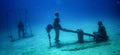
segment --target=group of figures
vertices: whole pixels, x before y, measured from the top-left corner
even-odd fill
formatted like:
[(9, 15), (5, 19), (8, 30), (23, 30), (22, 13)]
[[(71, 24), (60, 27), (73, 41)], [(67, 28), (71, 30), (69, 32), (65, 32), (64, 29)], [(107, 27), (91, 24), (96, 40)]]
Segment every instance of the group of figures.
[(99, 43), (100, 42), (104, 42), (109, 40), (107, 39), (109, 39), (105, 28), (102, 22), (103, 21), (98, 21), (98, 32), (93, 32), (93, 34), (85, 33), (82, 31), (84, 30), (78, 29), (76, 31), (72, 30), (67, 30), (69, 29), (62, 28), (60, 24), (59, 13), (57, 13), (59, 12), (55, 13), (56, 19), (55, 17), (53, 25), (49, 24), (47, 26), (46, 30), (48, 34), (50, 45), (51, 47), (51, 42), (50, 38), (51, 40), (50, 32), (53, 28), (55, 31), (56, 36), (55, 37), (55, 43), (58, 44), (59, 44), (60, 40), (59, 39), (60, 30), (68, 32), (76, 33), (78, 38), (78, 42), (80, 43), (84, 43), (84, 35), (90, 36), (93, 37), (95, 42)]

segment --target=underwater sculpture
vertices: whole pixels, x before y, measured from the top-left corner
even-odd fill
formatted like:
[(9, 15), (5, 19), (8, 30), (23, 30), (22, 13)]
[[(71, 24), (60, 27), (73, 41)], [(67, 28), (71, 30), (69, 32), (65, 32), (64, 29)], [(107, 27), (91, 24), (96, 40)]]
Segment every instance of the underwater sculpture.
[(23, 21), (22, 23), (21, 19), (17, 25), (18, 29), (18, 34), (19, 38), (21, 38), (25, 37), (25, 33)]
[[(35, 36), (32, 34), (32, 31), (31, 29), (30, 31), (31, 33), (29, 35), (26, 31), (26, 29), (27, 29), (25, 25), (26, 24), (22, 22), (24, 21), (20, 20), (19, 21), (17, 25), (18, 33), (17, 31), (18, 35), (18, 39), (16, 38), (14, 38), (10, 41), (12, 42), (19, 41), (17, 40), (25, 39), (31, 37)], [(30, 25), (30, 24), (29, 23), (29, 25)]]
[(69, 30), (62, 28), (60, 24), (59, 25), (60, 20), (59, 17), (59, 13), (58, 12), (56, 13), (55, 14), (56, 17), (53, 24), (53, 26), (50, 24), (47, 25), (46, 30), (48, 34), (49, 42), (51, 48), (51, 39), (50, 41), (51, 38), (50, 33), (51, 29), (54, 29), (55, 31), (56, 36), (55, 37), (55, 43), (58, 44), (59, 44), (59, 40), (60, 42), (59, 37), (60, 31), (59, 33), (60, 30), (70, 32), (74, 32), (75, 34), (75, 31)]
[(95, 38), (93, 39), (97, 42), (101, 42), (106, 41), (109, 39), (107, 34), (106, 29), (103, 24), (102, 21), (99, 21), (98, 24), (98, 32), (93, 32)]
[(60, 22), (59, 17), (59, 13), (55, 13), (56, 18), (55, 19), (53, 25), (53, 27), (55, 31), (56, 35), (55, 39), (55, 43), (59, 43), (59, 35), (60, 31), (59, 33), (60, 29), (62, 29), (61, 25), (58, 23)]
[(53, 28), (51, 24), (48, 24), (46, 29), (48, 34), (49, 42), (50, 48), (51, 46), (51, 39), (50, 32), (52, 28)]
[[(102, 21), (98, 21), (98, 27), (99, 25), (98, 30), (98, 32), (93, 32), (93, 34), (86, 33), (85, 34), (82, 30), (77, 32), (78, 34), (78, 40), (81, 44), (82, 43), (84, 42), (83, 37), (83, 35), (92, 36), (93, 37), (95, 42), (97, 43), (107, 41), (109, 40), (106, 30), (106, 29), (103, 24)], [(79, 35), (80, 35), (80, 36), (79, 37)]]
[[(32, 32), (30, 21), (30, 19), (28, 17), (28, 11), (29, 10), (25, 9), (25, 19), (20, 18), (20, 19), (17, 24), (16, 26), (17, 30), (17, 37), (19, 38), (16, 38), (16, 35), (13, 35), (12, 31), (13, 33), (12, 29), (12, 25), (10, 24), (12, 24), (10, 19), (9, 16), (10, 13), (8, 11), (6, 14), (6, 18), (7, 16), (6, 21), (7, 26), (6, 24), (7, 30), (8, 34), (7, 32), (9, 38), (11, 42), (16, 42), (14, 41), (20, 40), (26, 38), (33, 37), (34, 36)], [(16, 21), (17, 21), (17, 20), (16, 19)], [(24, 22), (23, 23), (23, 21), (24, 21)], [(29, 35), (29, 33), (30, 33), (30, 34)]]
[[(56, 36), (55, 37), (55, 43), (58, 44), (59, 44), (59, 40), (60, 42), (59, 38), (60, 30), (68, 32), (79, 33), (79, 30), (78, 32), (71, 30), (66, 29), (61, 27), (60, 23), (59, 25), (60, 20), (59, 17), (59, 13), (58, 12), (56, 13), (55, 14), (56, 17), (53, 24), (53, 28), (55, 31)], [(78, 34), (78, 36), (79, 36), (79, 35)], [(82, 41), (81, 40), (81, 42), (82, 42)]]
[(55, 19), (53, 25), (53, 26), (50, 24), (47, 25), (46, 31), (47, 31), (50, 45), (51, 48), (51, 42), (50, 38), (51, 40), (50, 33), (51, 29), (54, 29), (55, 31), (56, 36), (55, 37), (55, 43), (58, 44), (59, 44), (59, 34), (60, 32), (58, 31), (62, 30), (62, 31), (76, 33), (77, 35), (79, 44), (80, 43), (84, 43), (84, 35), (90, 36), (94, 38), (94, 40), (96, 43), (101, 42), (107, 41), (109, 38), (108, 38), (106, 30), (102, 23), (102, 21), (99, 21), (98, 23), (99, 29), (98, 27), (98, 32), (93, 32), (93, 34), (86, 33), (81, 29), (77, 29), (76, 31), (72, 30), (69, 30), (61, 27), (60, 23), (59, 25), (60, 20), (59, 17), (59, 13), (55, 13), (56, 18)]

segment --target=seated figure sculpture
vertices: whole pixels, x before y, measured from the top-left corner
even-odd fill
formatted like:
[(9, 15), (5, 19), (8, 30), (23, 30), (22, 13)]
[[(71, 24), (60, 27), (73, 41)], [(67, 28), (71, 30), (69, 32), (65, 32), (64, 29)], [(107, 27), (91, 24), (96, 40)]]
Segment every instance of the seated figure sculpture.
[(106, 41), (109, 39), (105, 28), (101, 20), (100, 22), (99, 20), (98, 25), (98, 32), (93, 32), (95, 38), (93, 39), (97, 42), (101, 42)]

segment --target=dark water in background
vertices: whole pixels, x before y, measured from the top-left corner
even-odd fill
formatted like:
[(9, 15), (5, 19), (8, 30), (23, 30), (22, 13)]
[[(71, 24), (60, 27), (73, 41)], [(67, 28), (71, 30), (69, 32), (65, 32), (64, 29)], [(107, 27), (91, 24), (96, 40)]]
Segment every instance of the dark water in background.
[[(115, 2), (120, 0), (3, 0), (1, 1), (0, 2), (0, 30), (1, 34), (0, 34), (1, 36), (0, 37), (3, 37), (7, 35), (7, 33), (6, 32), (3, 36), (2, 32), (3, 33), (7, 31), (7, 19), (8, 21), (8, 26), (9, 26), (8, 28), (14, 32), (13, 29), (17, 30), (16, 26), (18, 22), (20, 19), (24, 21), (24, 23), (28, 23), (31, 24), (32, 27), (36, 26), (40, 29), (37, 30), (43, 30), (48, 23), (52, 24), (55, 17), (54, 18), (54, 13), (57, 12), (59, 12), (60, 13), (61, 25), (68, 28), (70, 27), (66, 27), (73, 24), (75, 27), (75, 25), (79, 25), (80, 27), (79, 23), (85, 24), (86, 22), (87, 24), (92, 22), (95, 23), (99, 20), (107, 20), (114, 23), (118, 24), (120, 19), (117, 17), (115, 16), (119, 16), (120, 12), (120, 5), (118, 1), (117, 3)], [(28, 17), (28, 19), (24, 18), (27, 17)], [(33, 31), (35, 30), (33, 27)], [(27, 11), (27, 15), (26, 13)]]

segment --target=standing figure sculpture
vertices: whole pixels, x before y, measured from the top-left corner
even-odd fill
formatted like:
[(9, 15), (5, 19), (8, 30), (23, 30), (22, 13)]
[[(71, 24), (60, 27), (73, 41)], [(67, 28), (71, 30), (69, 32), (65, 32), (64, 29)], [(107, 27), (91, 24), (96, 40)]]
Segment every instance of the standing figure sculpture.
[(55, 13), (56, 18), (54, 20), (53, 27), (55, 31), (56, 34), (55, 39), (55, 43), (59, 43), (59, 37), (61, 26), (59, 23), (60, 21), (59, 17), (59, 13)]
[(25, 34), (24, 25), (22, 21), (19, 21), (18, 26), (17, 24), (18, 30), (18, 34), (19, 38), (21, 38), (25, 37)]

